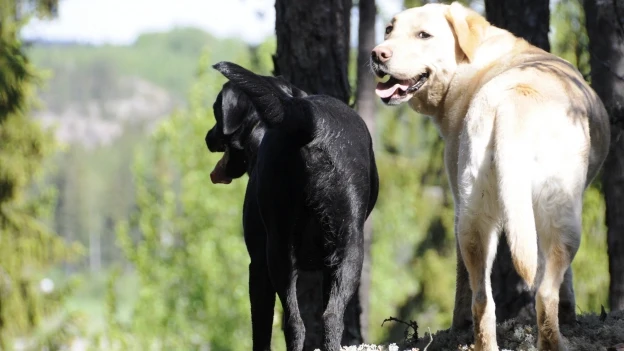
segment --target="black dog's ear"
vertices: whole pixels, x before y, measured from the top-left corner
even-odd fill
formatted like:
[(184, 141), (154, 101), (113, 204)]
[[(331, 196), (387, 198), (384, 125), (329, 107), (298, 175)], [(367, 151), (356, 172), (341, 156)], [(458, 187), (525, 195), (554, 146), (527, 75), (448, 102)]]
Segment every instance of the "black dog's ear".
[(292, 85), (291, 86), (292, 92), (292, 96), (295, 97), (299, 97), (299, 98), (308, 96), (308, 94), (302, 90)]
[(224, 86), (221, 106), (223, 118), (223, 135), (230, 135), (237, 131), (242, 124), (250, 109), (252, 107), (251, 102), (247, 96), (241, 91), (230, 84), (225, 83), (228, 87)]

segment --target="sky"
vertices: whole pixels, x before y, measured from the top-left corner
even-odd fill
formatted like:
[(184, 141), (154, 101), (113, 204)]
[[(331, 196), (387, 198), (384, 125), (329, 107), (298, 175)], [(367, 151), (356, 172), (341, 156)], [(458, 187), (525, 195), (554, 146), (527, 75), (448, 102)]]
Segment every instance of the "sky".
[[(37, 39), (71, 41), (95, 44), (131, 44), (142, 32), (166, 31), (177, 26), (191, 26), (200, 28), (218, 37), (239, 37), (250, 43), (258, 43), (274, 33), (275, 17), (274, 0), (64, 0), (60, 0), (58, 18), (44, 21), (34, 19), (23, 29), (22, 34), (26, 39)], [(378, 1), (382, 13), (391, 15), (401, 10), (402, 1), (394, 0)]]

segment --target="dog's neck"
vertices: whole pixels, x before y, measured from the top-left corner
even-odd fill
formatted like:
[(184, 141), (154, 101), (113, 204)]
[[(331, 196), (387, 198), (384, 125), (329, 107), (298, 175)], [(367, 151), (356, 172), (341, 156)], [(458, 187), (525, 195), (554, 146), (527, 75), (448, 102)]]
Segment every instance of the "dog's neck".
[[(523, 53), (542, 50), (531, 45), (524, 40), (516, 37), (506, 30), (491, 26), (477, 51), (473, 61), (460, 63), (450, 83), (438, 113), (434, 114), (432, 118), (443, 138), (446, 139), (458, 134), (462, 128), (464, 117), (461, 112), (467, 110), (467, 105), (472, 99), (480, 87), (503, 71), (509, 68), (509, 64), (497, 64), (501, 62), (512, 62), (513, 58)], [(513, 36), (516, 40), (508, 40), (509, 36)], [(509, 60), (503, 60), (502, 57), (509, 57)], [(506, 47), (501, 47), (503, 42)]]
[(248, 161), (247, 170), (247, 174), (250, 176), (255, 166), (259, 147), (262, 140), (266, 131), (266, 127), (260, 120), (256, 120), (252, 126), (247, 138), (248, 141), (245, 146), (245, 153)]

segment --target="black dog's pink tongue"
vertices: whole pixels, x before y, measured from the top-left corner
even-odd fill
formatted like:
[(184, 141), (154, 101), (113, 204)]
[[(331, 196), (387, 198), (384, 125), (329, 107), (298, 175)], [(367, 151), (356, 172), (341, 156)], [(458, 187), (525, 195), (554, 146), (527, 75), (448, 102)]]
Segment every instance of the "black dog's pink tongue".
[(227, 152), (218, 162), (213, 170), (210, 175), (211, 180), (213, 184), (231, 184), (232, 179), (227, 176), (225, 171), (227, 162)]
[(398, 88), (406, 92), (409, 87), (407, 84), (401, 84), (401, 82), (394, 79), (390, 79), (389, 81), (384, 83), (380, 82), (377, 85), (376, 90), (376, 94), (381, 98), (386, 98), (390, 97), (395, 94)]

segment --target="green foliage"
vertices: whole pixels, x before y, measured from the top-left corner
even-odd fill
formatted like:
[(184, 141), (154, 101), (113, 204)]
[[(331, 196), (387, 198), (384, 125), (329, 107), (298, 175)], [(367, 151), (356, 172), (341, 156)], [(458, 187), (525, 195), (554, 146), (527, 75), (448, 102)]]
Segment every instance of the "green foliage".
[(0, 248), (0, 348), (12, 350), (12, 343), (19, 339), (26, 344), (54, 347), (60, 342), (71, 317), (61, 316), (59, 308), (68, 291), (63, 286), (51, 291), (45, 291), (38, 285), (48, 270), (55, 264), (69, 258), (81, 249), (76, 246), (70, 246), (47, 228), (45, 221), (50, 216), (55, 193), (52, 189), (40, 186), (42, 161), (50, 154), (54, 144), (50, 134), (43, 131), (38, 124), (29, 119), (27, 114), (33, 101), (32, 94), (36, 76), (34, 68), (29, 64), (17, 35), (20, 24), (14, 20), (15, 8), (23, 4), (4, 0), (0, 4), (0, 141)]
[(572, 264), (574, 276), (574, 286), (576, 297), (577, 313), (592, 312), (597, 313), (603, 306), (607, 306), (609, 281), (605, 215), (606, 209), (603, 196), (598, 181), (585, 192), (583, 207), (583, 230), (580, 248)]
[[(452, 314), (454, 293), (455, 243), (453, 232), (453, 209), (443, 167), (443, 144), (433, 124), (425, 118), (404, 107), (395, 110), (380, 106), (378, 120), (380, 142), (377, 146), (377, 157), (381, 181), (379, 199), (375, 212), (372, 254), (373, 268), (371, 299), (371, 325), (375, 326), (390, 315), (405, 320), (416, 319), (420, 325), (436, 329), (446, 327)], [(374, 340), (401, 340), (404, 327), (398, 324), (383, 328), (371, 328)]]
[[(53, 223), (56, 231), (68, 240), (81, 242), (85, 245), (90, 245), (94, 249), (97, 244), (102, 267), (123, 258), (111, 237), (117, 222), (128, 219), (128, 215), (135, 207), (135, 190), (130, 166), (133, 160), (133, 151), (137, 144), (144, 143), (147, 138), (142, 131), (130, 125), (125, 125), (126, 131), (114, 143), (100, 148), (88, 149), (80, 145), (73, 145), (62, 152), (57, 153), (48, 164), (49, 169), (54, 165), (55, 170), (48, 170), (48, 181), (57, 189), (58, 199)], [(72, 266), (81, 267), (87, 266), (87, 262), (77, 262)], [(99, 268), (97, 262), (91, 262), (90, 267), (95, 269)]]
[(582, 1), (578, 0), (561, 0), (556, 3), (551, 18), (551, 29), (550, 38), (553, 53), (567, 60), (576, 66), (585, 77), (589, 79), (590, 64), (589, 61), (590, 54), (588, 45), (589, 41), (585, 27), (585, 16)]
[[(409, 8), (422, 6), (428, 3), (436, 2), (438, 1), (422, 0), (404, 0), (403, 3), (404, 4), (404, 8)], [(442, 3), (446, 3), (449, 4), (454, 1), (457, 1), (467, 6), (471, 4), (475, 0), (443, 0), (438, 2)]]
[[(57, 207), (53, 222), (55, 230), (70, 240), (74, 240), (93, 247), (93, 242), (101, 244), (88, 266), (97, 270), (100, 257), (102, 267), (123, 258), (113, 240), (108, 240), (117, 222), (128, 219), (128, 215), (136, 205), (136, 195), (130, 166), (135, 147), (148, 142), (147, 130), (150, 124), (162, 116), (153, 116), (137, 121), (131, 118), (122, 122), (115, 113), (107, 112), (107, 106), (137, 94), (135, 85), (129, 84), (130, 77), (137, 77), (160, 86), (173, 96), (178, 106), (186, 104), (183, 98), (198, 73), (197, 63), (201, 50), (209, 48), (213, 55), (213, 61), (226, 59), (243, 63), (268, 74), (272, 65), (270, 53), (275, 50), (275, 40), (270, 40), (251, 50), (241, 41), (232, 39), (218, 40), (201, 30), (186, 28), (180, 28), (164, 33), (150, 33), (141, 35), (132, 46), (107, 46), (55, 45), (33, 46), (28, 52), (37, 65), (48, 70), (51, 78), (39, 92), (47, 110), (58, 115), (68, 114), (72, 118), (93, 117), (93, 106), (99, 107), (102, 112), (101, 119), (117, 124), (123, 129), (122, 135), (113, 142), (104, 146), (93, 148), (74, 143), (55, 155), (46, 164), (48, 182), (56, 188), (58, 193)], [(86, 266), (88, 262), (82, 261), (78, 267)]]

